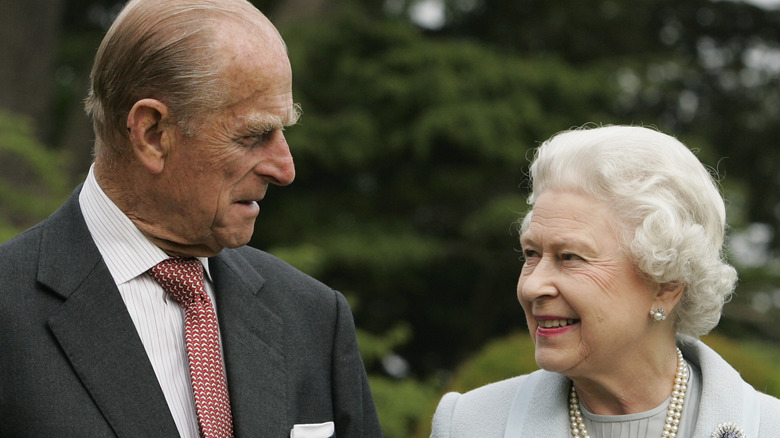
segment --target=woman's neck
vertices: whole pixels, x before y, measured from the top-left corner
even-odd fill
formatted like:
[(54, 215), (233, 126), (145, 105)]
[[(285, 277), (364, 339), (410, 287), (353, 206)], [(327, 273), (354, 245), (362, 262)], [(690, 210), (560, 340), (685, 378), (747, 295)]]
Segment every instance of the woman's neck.
[(573, 381), (579, 400), (589, 412), (600, 415), (620, 415), (644, 412), (662, 404), (672, 393), (677, 366), (677, 354), (673, 346), (661, 354), (656, 353), (649, 358), (639, 359), (624, 356), (616, 359), (613, 366), (585, 376), (569, 376)]

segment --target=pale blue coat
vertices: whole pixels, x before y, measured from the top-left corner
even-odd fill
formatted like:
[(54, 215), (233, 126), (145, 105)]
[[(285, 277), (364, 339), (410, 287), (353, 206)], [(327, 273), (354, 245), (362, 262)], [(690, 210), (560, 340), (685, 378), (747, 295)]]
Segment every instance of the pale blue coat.
[[(433, 419), (432, 438), (494, 438), (525, 437), (570, 438), (567, 396), (571, 381), (559, 374), (540, 370), (533, 373), (490, 384), (462, 394), (448, 392), (440, 402)], [(702, 395), (694, 436), (685, 438), (710, 438), (720, 423), (733, 422), (748, 433), (747, 438), (780, 438), (780, 400), (756, 391), (744, 382), (738, 373), (715, 352), (700, 341), (689, 339), (679, 345), (686, 360), (698, 367), (702, 373)], [(513, 416), (509, 429), (511, 432), (505, 435), (509, 413), (514, 402), (525, 415)]]

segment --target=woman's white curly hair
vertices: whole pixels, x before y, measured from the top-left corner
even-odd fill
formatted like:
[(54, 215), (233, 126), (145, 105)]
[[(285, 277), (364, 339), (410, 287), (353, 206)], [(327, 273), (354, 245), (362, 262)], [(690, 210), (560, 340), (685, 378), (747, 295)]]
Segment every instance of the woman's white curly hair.
[[(623, 225), (622, 245), (639, 269), (659, 284), (677, 282), (685, 285), (682, 297), (672, 314), (677, 333), (698, 338), (713, 329), (719, 321), (723, 306), (733, 292), (737, 277), (736, 270), (725, 261), (723, 250), (726, 216), (724, 203), (713, 177), (690, 150), (677, 139), (649, 128), (633, 126), (605, 126), (593, 128), (580, 128), (557, 134), (538, 147), (530, 169), (532, 192), (528, 200), (531, 206), (546, 189), (573, 190), (606, 202), (617, 216), (618, 222)], [(533, 213), (531, 209), (521, 224), (522, 231), (526, 231)]]

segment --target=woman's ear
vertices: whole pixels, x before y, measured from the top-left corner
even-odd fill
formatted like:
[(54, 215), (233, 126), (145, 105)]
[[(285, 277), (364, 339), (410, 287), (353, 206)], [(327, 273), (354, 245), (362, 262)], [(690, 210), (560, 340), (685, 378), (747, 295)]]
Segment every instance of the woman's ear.
[(653, 303), (653, 309), (659, 308), (663, 308), (667, 314), (671, 314), (681, 298), (686, 285), (680, 281), (671, 281), (673, 282), (664, 283), (659, 285), (659, 289)]
[(173, 133), (169, 130), (176, 127), (172, 122), (171, 113), (167, 105), (155, 99), (146, 98), (138, 101), (133, 106), (128, 115), (127, 122), (128, 133), (133, 152), (144, 167), (154, 174), (163, 172), (165, 159), (169, 153), (170, 143)]

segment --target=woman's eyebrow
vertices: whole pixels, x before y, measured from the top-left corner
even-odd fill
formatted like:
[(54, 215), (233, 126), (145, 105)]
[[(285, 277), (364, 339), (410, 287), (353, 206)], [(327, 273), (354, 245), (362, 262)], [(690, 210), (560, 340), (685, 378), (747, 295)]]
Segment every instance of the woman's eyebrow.
[[(547, 246), (553, 249), (569, 248), (570, 249), (591, 249), (592, 245), (589, 239), (585, 239), (578, 236), (570, 236), (565, 236), (554, 237), (545, 239)], [(538, 242), (533, 235), (532, 235), (527, 232), (520, 236), (520, 242), (521, 246), (539, 246)]]

